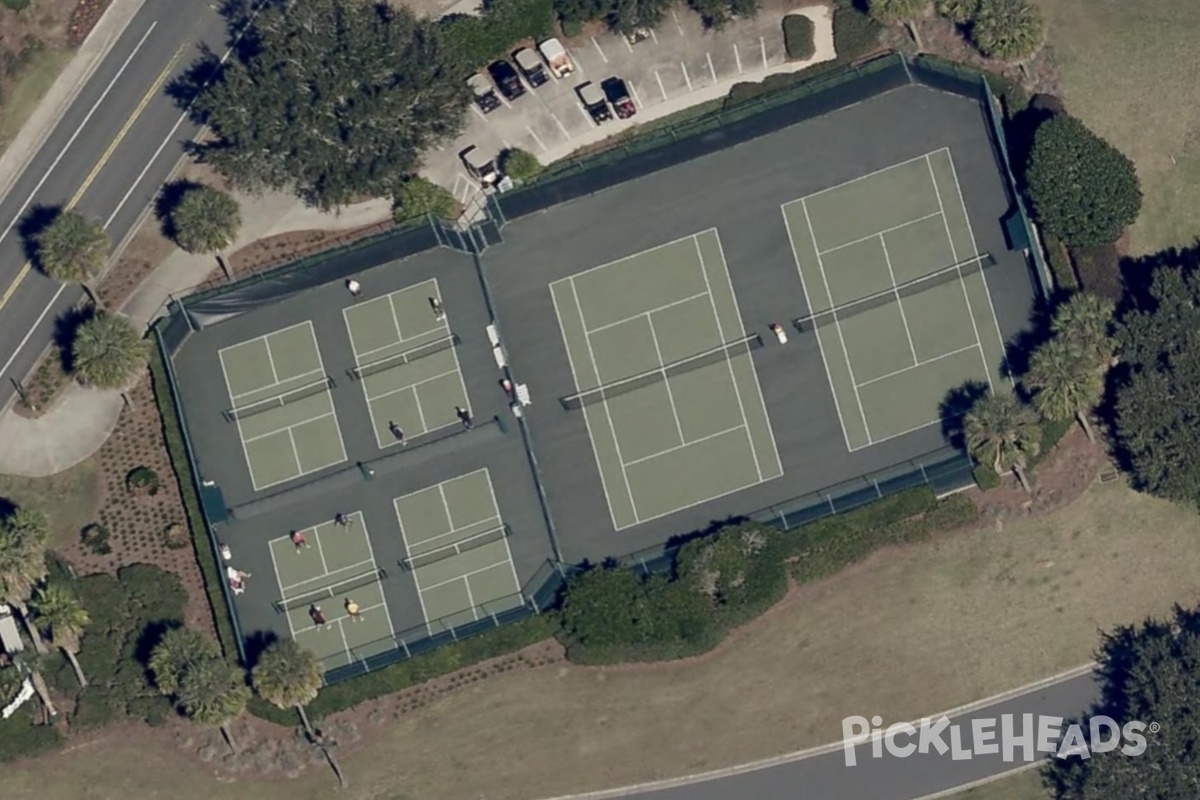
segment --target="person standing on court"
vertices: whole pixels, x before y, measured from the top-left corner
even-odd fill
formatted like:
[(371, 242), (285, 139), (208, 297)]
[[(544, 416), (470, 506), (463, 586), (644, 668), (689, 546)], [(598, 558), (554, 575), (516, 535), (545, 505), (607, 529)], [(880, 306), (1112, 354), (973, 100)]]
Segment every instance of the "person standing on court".
[(360, 299), (362, 291), (361, 284), (355, 279), (351, 278), (346, 281), (346, 287), (355, 301)]
[(344, 606), (347, 613), (354, 621), (359, 622), (363, 621), (363, 615), (357, 602), (351, 598), (347, 598), (345, 601)]
[(465, 430), (473, 430), (473, 421), (469, 410), (459, 406), (455, 406), (455, 411)]
[(290, 540), (294, 545), (297, 553), (304, 548), (310, 547), (303, 531), (299, 530), (294, 530), (290, 536)]
[(348, 515), (342, 512), (338, 512), (335, 516), (335, 524), (341, 527), (348, 528), (352, 525), (351, 520)]
[(445, 320), (445, 311), (442, 302), (436, 297), (430, 297), (429, 302), (436, 321), (440, 322)]
[(403, 429), (398, 426), (394, 421), (388, 421), (388, 428), (391, 434), (398, 443), (402, 445), (406, 445), (405, 435)]
[(321, 607), (315, 604), (310, 607), (309, 612), (310, 617), (315, 625), (329, 627)]

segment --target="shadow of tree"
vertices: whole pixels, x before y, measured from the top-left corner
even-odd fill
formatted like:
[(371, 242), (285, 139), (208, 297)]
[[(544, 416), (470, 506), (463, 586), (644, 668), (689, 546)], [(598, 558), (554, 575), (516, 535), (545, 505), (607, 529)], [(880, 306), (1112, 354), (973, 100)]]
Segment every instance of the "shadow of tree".
[(939, 414), (943, 437), (952, 445), (965, 451), (966, 447), (964, 424), (965, 416), (978, 401), (989, 394), (990, 390), (987, 384), (979, 381), (969, 381), (949, 391), (939, 406)]
[(21, 220), (17, 227), (17, 233), (22, 242), (24, 256), (29, 261), (39, 270), (45, 272), (39, 256), (39, 246), (36, 238), (59, 217), (66, 211), (62, 206), (56, 206), (36, 205), (29, 210)]

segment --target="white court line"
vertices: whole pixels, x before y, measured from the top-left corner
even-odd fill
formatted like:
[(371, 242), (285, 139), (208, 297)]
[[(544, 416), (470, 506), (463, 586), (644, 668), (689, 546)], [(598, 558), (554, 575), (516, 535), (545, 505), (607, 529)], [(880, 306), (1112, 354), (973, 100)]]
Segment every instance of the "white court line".
[[(511, 548), (507, 537), (502, 540), (504, 542), (512, 575), (517, 593), (521, 593), (521, 584), (515, 568), (515, 563), (512, 557)], [(490, 477), (490, 471), (486, 468), (483, 469), (487, 479), (487, 482), (493, 505), (497, 518), (500, 518), (500, 512), (496, 495)], [(500, 521), (503, 524), (502, 518)]]
[(264, 339), (264, 342), (269, 362), (272, 372), (274, 385), (278, 386), (281, 382), (279, 378), (273, 355), (270, 336), (269, 336)]
[(291, 429), (330, 417), (334, 416), (332, 410), (331, 411), (309, 419), (294, 423), (283, 428), (276, 429), (253, 437), (242, 439), (247, 443), (253, 442), (285, 432), (290, 433)]
[[(466, 526), (454, 528), (444, 533), (431, 536), (414, 543), (422, 546), (422, 553), (427, 552), (426, 546), (435, 541), (452, 537), (457, 537), (449, 544), (455, 544), (479, 534), (473, 534), (466, 536), (461, 535), (475, 526), (487, 524), (487, 528), (479, 533), (485, 533), (503, 525), (503, 521), (498, 513), (492, 517), (470, 523)], [(444, 545), (438, 545), (435, 549)]]
[[(448, 584), (467, 579), (474, 575), (494, 569), (505, 564), (505, 561), (499, 561), (491, 564), (454, 577), (426, 587), (421, 587), (419, 591), (424, 592), (433, 590)], [(511, 557), (507, 560), (511, 564)], [(414, 570), (414, 577), (417, 571)]]
[[(991, 296), (990, 289), (985, 274), (981, 269), (980, 276), (991, 311), (996, 333), (1001, 346), (1001, 353), (1002, 363), (1009, 378), (1010, 384), (1015, 386), (1015, 381), (1012, 376), (1011, 371), (1008, 367), (1006, 350), (1004, 346), (1004, 338), (999, 326), (998, 317)], [(966, 222), (971, 243), (972, 251), (978, 253), (977, 244), (969, 214), (968, 214), (951, 152), (948, 148), (942, 148), (950, 165), (960, 206)]]
[(304, 470), (299, 456), (292, 430), (289, 428), (287, 432), (288, 437), (295, 463), (297, 474), (304, 474)]
[[(343, 318), (354, 353), (356, 366), (362, 366), (362, 359), (375, 353), (420, 338), (447, 328), (444, 322), (439, 326), (423, 331), (407, 339), (401, 336), (392, 297), (412, 291), (417, 291), (428, 284), (433, 283), (435, 295), (437, 291), (436, 279), (427, 279), (416, 284), (364, 302), (356, 303), (342, 308)], [(351, 312), (362, 309), (387, 301), (389, 305), (398, 338), (397, 341), (368, 350), (360, 351), (355, 343), (354, 328), (350, 320)]]
[(928, 422), (917, 425), (902, 431), (884, 436), (878, 439), (873, 440), (867, 444), (850, 449), (852, 453), (870, 446), (878, 445), (886, 442), (932, 426), (942, 424), (943, 420), (939, 417)]
[(941, 216), (941, 212), (933, 212), (929, 214), (882, 230), (830, 248), (818, 253), (822, 256), (875, 238), (882, 235), (893, 232), (918, 223)]
[[(748, 430), (748, 425), (738, 425), (730, 428), (689, 441), (685, 441), (680, 445), (671, 447), (648, 456), (640, 457), (629, 462), (624, 463), (622, 467), (629, 467), (650, 460), (657, 458), (665, 454), (679, 450), (722, 436), (741, 430)], [(760, 474), (760, 478), (759, 483), (763, 482)]]
[[(845, 341), (836, 312), (832, 312), (843, 354), (852, 383), (861, 418), (869, 444), (872, 438), (860, 397), (858, 393), (857, 386)], [(822, 281), (831, 309), (835, 306), (820, 256), (817, 255), (817, 264), (821, 275)], [(801, 204), (815, 249), (817, 242), (805, 200), (801, 199)]]
[(683, 433), (681, 424), (670, 383), (669, 377), (665, 372), (666, 363), (663, 358), (658, 339), (654, 327), (652, 312), (646, 312), (645, 316), (650, 329), (652, 339), (656, 352), (656, 356), (662, 371), (670, 405), (681, 445), (687, 444), (687, 440)]
[[(279, 596), (286, 603), (286, 590), (283, 586), (280, 576), (273, 547), (268, 542), (268, 547), (272, 560), (274, 573), (277, 581), (277, 585), (280, 589)], [(292, 624), (290, 612), (284, 607), (284, 613), (289, 629), (290, 638), (294, 640), (296, 637), (296, 632)]]
[[(360, 512), (356, 512), (360, 518), (359, 521), (361, 528), (363, 538), (367, 547), (370, 560), (376, 570), (378, 568), (378, 563), (374, 555), (373, 548), (365, 520), (365, 515)], [(393, 639), (395, 635), (395, 628), (387, 604), (386, 597), (382, 581), (378, 581), (381, 601), (389, 627), (389, 634)]]
[[(640, 519), (637, 524), (646, 523), (682, 512), (723, 498), (760, 484), (758, 480), (752, 479), (747, 483), (716, 495), (654, 515)], [(633, 524), (617, 527), (616, 530), (623, 530), (633, 526)]]
[[(773, 430), (770, 420), (758, 375), (753, 363), (753, 357), (749, 355), (751, 371), (754, 381), (755, 389), (775, 455), (778, 472), (777, 477), (784, 475), (784, 471)], [(716, 239), (718, 250), (721, 256), (722, 269), (734, 308), (738, 311), (739, 335), (746, 336), (746, 330), (741, 317), (740, 307), (734, 287), (732, 283), (731, 274), (725, 256), (718, 228), (711, 228), (711, 232)]]
[[(615, 529), (620, 529), (616, 521), (605, 474), (600, 462), (599, 455), (594, 443), (596, 438), (592, 430), (592, 424), (585, 405), (581, 408), (592, 449), (594, 458), (610, 514), (610, 519)], [(567, 337), (567, 331), (557, 301), (557, 297), (553, 290), (553, 283), (548, 286), (560, 331), (562, 336), (574, 387), (578, 390), (581, 385), (578, 376)], [(582, 330), (585, 323), (581, 318), (580, 325)]]
[(446, 518), (451, 530), (456, 528), (444, 490), (444, 482), (437, 484), (438, 493), (446, 516)]
[[(826, 353), (819, 330), (814, 330), (814, 335), (816, 339), (826, 373), (835, 407), (843, 432), (844, 438), (848, 451), (853, 451), (849, 438), (838, 396), (829, 367), (829, 357)], [(814, 308), (803, 274), (799, 252), (796, 247), (787, 212), (787, 207), (798, 201), (791, 201), (780, 206), (781, 211), (797, 268), (798, 274), (807, 307), (811, 313)], [(814, 251), (816, 252), (817, 243), (814, 238), (812, 242)]]
[(467, 593), (467, 597), (474, 620), (478, 620), (479, 616), (470, 586), (470, 582), (465, 576), (463, 579), (464, 587)]
[[(240, 419), (235, 417), (235, 423), (248, 475), (250, 477), (253, 488), (257, 491), (258, 487), (254, 476)], [(230, 400), (231, 406), (236, 406), (231, 386), (228, 378), (227, 369), (223, 358), (219, 357), (222, 372), (227, 391), (230, 396)]]
[[(316, 576), (302, 580), (290, 585), (281, 587), (285, 593), (302, 586), (343, 572), (347, 572), (368, 565), (374, 566), (373, 562), (369, 560), (360, 562), (336, 569), (331, 572), (326, 567), (326, 573), (323, 575)], [(289, 537), (282, 537), (272, 541), (285, 541)], [(322, 553), (321, 558), (324, 567), (324, 557)], [(290, 545), (294, 550), (294, 546)], [(303, 594), (308, 592), (300, 592)]]
[(920, 360), (916, 352), (915, 347), (898, 287), (894, 271), (891, 262), (884, 235), (881, 233), (879, 236), (880, 243), (882, 248), (897, 304), (908, 341), (913, 359), (913, 366), (919, 365)]
[[(460, 387), (465, 408), (470, 412), (472, 406), (459, 360), (457, 348), (452, 346), (451, 351), (456, 371), (458, 372)], [(439, 299), (442, 297), (438, 283), (436, 278), (434, 278), (435, 290)], [(450, 330), (449, 319), (447, 315), (442, 323)], [(414, 391), (418, 404), (418, 408), (421, 409), (419, 393)], [(424, 416), (422, 411), (422, 419), (428, 433), (428, 427), (424, 420)]]
[[(332, 463), (340, 463), (347, 460), (347, 455), (345, 443), (337, 416), (336, 406), (330, 389), (327, 384), (324, 394), (328, 401), (333, 419), (335, 430), (338, 436), (341, 457)], [(314, 349), (318, 359), (319, 372), (323, 375), (327, 374), (320, 349), (320, 345), (310, 320), (308, 323), (313, 343)]]
[(447, 370), (447, 371), (402, 387), (385, 392), (378, 395), (374, 395), (367, 397), (368, 402), (372, 402), (399, 393), (413, 389), (421, 385), (455, 374), (456, 370)]
[(857, 385), (860, 388), (891, 378), (904, 373), (965, 352), (979, 347), (979, 343), (974, 343), (959, 349), (946, 353), (937, 356), (874, 378), (867, 380)]
[[(624, 465), (624, 459), (621, 453), (619, 443), (607, 402), (602, 403), (616, 454), (620, 463)], [(628, 477), (622, 465), (621, 471), (630, 504), (635, 520), (641, 521)], [(586, 319), (583, 313), (573, 275), (569, 280), (582, 327), (586, 332), (587, 326)], [(589, 337), (585, 332), (585, 339), (593, 369), (598, 382), (603, 386), (603, 377), (599, 371), (598, 365)]]
[[(416, 490), (394, 498), (394, 502), (398, 503), (403, 500), (432, 490), (435, 487), (431, 485), (421, 489)], [(467, 478), (475, 475), (481, 472), (487, 472), (487, 468), (479, 468), (468, 473), (464, 473), (437, 484), (448, 483)]]
[[(927, 159), (929, 155), (937, 151), (935, 150), (873, 171), (848, 180), (807, 195), (802, 199), (807, 200), (833, 191), (848, 185), (856, 183), (878, 175), (891, 170), (899, 168), (923, 159)], [(814, 239), (814, 247), (816, 247), (816, 243)]]
[(323, 547), (320, 540), (320, 525), (313, 527), (313, 536), (316, 541), (319, 556), (326, 576), (330, 574), (325, 556), (323, 551)]
[(412, 393), (420, 421), (423, 429), (423, 433), (429, 433), (429, 428), (420, 399), (419, 394), (414, 387), (409, 387), (409, 389)]
[[(269, 350), (268, 337), (307, 325), (311, 328), (311, 321), (304, 321), (239, 342), (219, 349), (218, 356), (224, 366), (224, 354), (228, 351), (234, 350), (256, 342), (262, 340)], [(236, 408), (236, 400), (249, 394), (260, 393), (278, 387), (282, 383), (277, 380), (273, 383), (235, 394), (226, 374), (226, 384), (232, 403)], [(303, 377), (314, 373), (310, 372), (298, 377)]]
[[(755, 445), (749, 433), (749, 426), (741, 394), (728, 352), (726, 352), (726, 363), (728, 371), (738, 403), (744, 427), (746, 428), (751, 447), (751, 451), (760, 483), (764, 480)], [(699, 243), (699, 236), (697, 235), (694, 240), (697, 257), (708, 294), (713, 315), (718, 328), (718, 332), (722, 342), (728, 342), (715, 301), (702, 252)]]
[(657, 251), (694, 240), (696, 234), (689, 234), (667, 242), (656, 245), (644, 250), (632, 253), (628, 255), (582, 271), (567, 277), (551, 282), (550, 286), (569, 282), (573, 284), (575, 280), (583, 276)]
[[(994, 387), (991, 380), (991, 371), (988, 366), (987, 360), (982, 348), (982, 341), (980, 336), (973, 309), (960, 266), (958, 273), (960, 287), (967, 307), (977, 344), (980, 346), (980, 356), (989, 387), (994, 392)], [(948, 225), (944, 207), (931, 160), (927, 153), (925, 160), (942, 216), (944, 227), (951, 249), (954, 263), (958, 264), (958, 252)]]

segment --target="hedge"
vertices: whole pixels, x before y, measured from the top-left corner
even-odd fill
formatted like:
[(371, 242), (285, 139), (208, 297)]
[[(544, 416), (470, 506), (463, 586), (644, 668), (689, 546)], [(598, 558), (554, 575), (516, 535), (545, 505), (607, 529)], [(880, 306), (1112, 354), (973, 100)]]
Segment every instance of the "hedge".
[(1051, 234), (1045, 234), (1043, 238), (1048, 261), (1056, 286), (1063, 291), (1073, 291), (1079, 288), (1079, 285), (1072, 262), (1065, 246), (1059, 239)]
[(816, 51), (814, 38), (815, 30), (812, 20), (802, 14), (789, 14), (783, 17), (782, 25), (785, 47), (788, 57), (794, 60), (807, 60), (813, 57)]
[(1071, 248), (1071, 252), (1081, 287), (1087, 291), (1113, 300), (1119, 304), (1123, 298), (1125, 289), (1120, 266), (1120, 255), (1115, 244)]
[(6, 720), (0, 720), (0, 762), (9, 761), (24, 757), (31, 757), (58, 749), (65, 741), (54, 725), (34, 725), (31, 714), (18, 712)]
[(979, 489), (986, 492), (1000, 487), (1001, 483), (1000, 477), (996, 472), (991, 465), (979, 464), (973, 469), (973, 476)]
[(480, 16), (456, 14), (445, 16), (439, 22), (439, 27), (447, 44), (458, 53), (458, 60), (472, 70), (482, 69), (490, 62), (505, 55), (519, 42), (525, 39), (540, 39), (552, 34), (554, 16), (552, 0), (490, 0), (484, 3)]
[(221, 588), (223, 576), (219, 572), (217, 555), (214, 549), (200, 505), (181, 426), (171, 394), (162, 347), (155, 347), (150, 363), (155, 400), (162, 420), (164, 437), (173, 469), (177, 480), (188, 524), (202, 574), (220, 645), (226, 657), (233, 662), (238, 662), (239, 649), (230, 611)]

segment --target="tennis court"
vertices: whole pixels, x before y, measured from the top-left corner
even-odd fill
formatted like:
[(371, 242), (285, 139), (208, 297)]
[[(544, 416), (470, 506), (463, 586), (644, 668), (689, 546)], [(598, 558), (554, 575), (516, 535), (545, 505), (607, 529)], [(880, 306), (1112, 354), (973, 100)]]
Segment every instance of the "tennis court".
[[(302, 530), (304, 543), (297, 545), (289, 535), (270, 540), (269, 547), (280, 591), (275, 611), (286, 615), (292, 638), (321, 659), (327, 670), (394, 649), (394, 629), (380, 581), (384, 574), (376, 564), (362, 512), (347, 513), (345, 526), (330, 520)], [(348, 600), (358, 604), (360, 616), (355, 620), (346, 609)], [(325, 619), (324, 625), (314, 620), (311, 612), (318, 606)]]
[(224, 414), (226, 421), (236, 423), (254, 490), (258, 491), (345, 461), (347, 457), (330, 391), (331, 383), (325, 372), (312, 324), (304, 322), (221, 349), (219, 356), (231, 406)]
[(561, 400), (567, 409), (583, 411), (614, 526), (618, 531), (782, 476), (783, 472), (751, 353), (762, 341), (745, 330), (717, 231), (710, 229), (551, 283), (550, 288), (577, 390)]
[(457, 340), (449, 325), (449, 314), (439, 311), (442, 298), (435, 278), (347, 308), (343, 312), (355, 356), (355, 365), (349, 376), (361, 384), (379, 448), (401, 445), (392, 425), (403, 432), (405, 441), (460, 422), (455, 407), (470, 408), (455, 347)]
[(488, 469), (480, 469), (395, 499), (394, 504), (407, 555), (400, 566), (413, 573), (429, 633), (434, 634), (522, 605), (520, 587), (507, 539), (511, 532), (501, 519)]
[(1004, 345), (983, 269), (994, 262), (990, 254), (978, 252), (949, 149), (942, 149), (785, 204), (782, 209), (804, 289), (808, 315), (796, 321), (801, 330), (815, 331), (849, 450), (854, 451), (941, 422), (939, 407), (949, 391), (969, 382), (1003, 386)]

